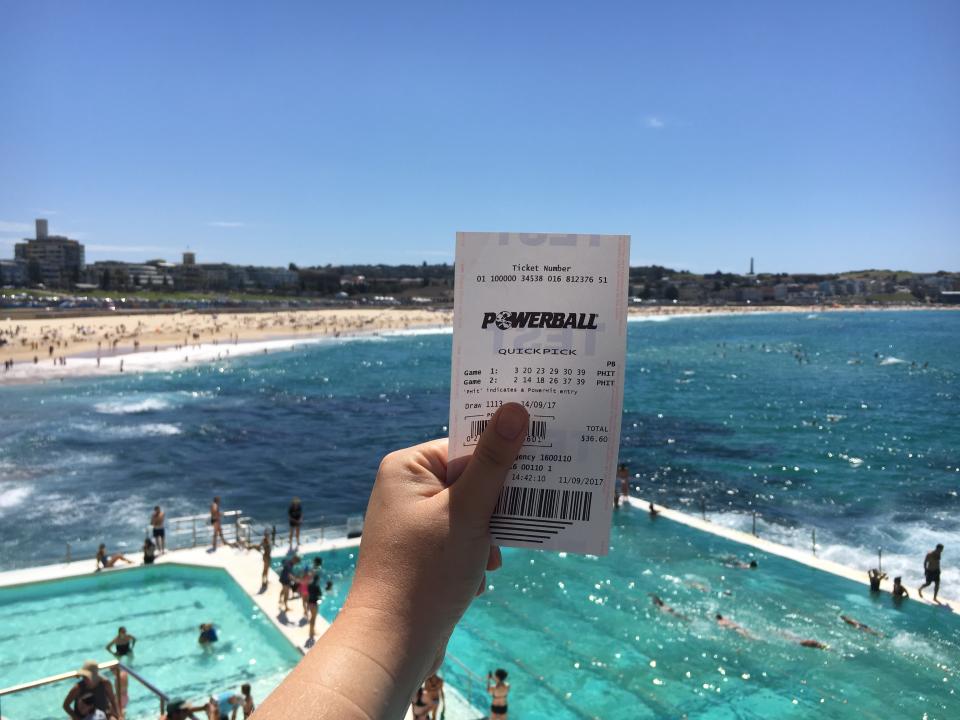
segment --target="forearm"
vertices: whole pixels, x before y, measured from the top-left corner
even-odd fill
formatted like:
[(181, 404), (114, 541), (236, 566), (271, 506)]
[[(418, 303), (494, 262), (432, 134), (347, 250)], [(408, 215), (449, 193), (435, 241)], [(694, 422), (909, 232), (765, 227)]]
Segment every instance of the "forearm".
[(345, 607), (331, 626), (319, 639), (316, 645), (284, 682), (256, 711), (257, 720), (286, 720), (290, 715), (290, 708), (297, 708), (298, 715), (319, 720), (351, 718), (377, 720), (403, 717), (412, 696), (429, 669), (437, 648), (419, 640), (410, 628), (396, 618), (391, 620), (375, 612)]

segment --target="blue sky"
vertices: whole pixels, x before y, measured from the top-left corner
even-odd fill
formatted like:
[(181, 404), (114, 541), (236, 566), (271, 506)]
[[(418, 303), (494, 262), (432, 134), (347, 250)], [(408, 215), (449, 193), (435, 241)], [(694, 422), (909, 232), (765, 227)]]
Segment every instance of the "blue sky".
[(960, 271), (960, 2), (909, 2), (436, 2), (17, 2), (0, 0), (0, 256), (10, 257), (14, 239), (32, 234), (32, 218), (47, 215), (52, 230), (84, 240), (89, 260), (175, 258), (188, 246), (203, 261), (278, 264), (451, 261), (456, 230), (562, 231), (632, 234), (632, 264), (656, 263), (703, 272), (745, 269), (752, 254), (760, 271), (832, 271), (870, 267)]

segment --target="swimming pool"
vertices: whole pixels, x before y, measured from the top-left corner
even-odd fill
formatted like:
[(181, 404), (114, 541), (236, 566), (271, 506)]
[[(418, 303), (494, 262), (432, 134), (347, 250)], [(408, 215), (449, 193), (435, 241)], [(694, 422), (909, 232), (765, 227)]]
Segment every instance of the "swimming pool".
[[(172, 697), (195, 699), (249, 682), (258, 703), (272, 690), (301, 657), (225, 571), (172, 564), (167, 564), (0, 589), (0, 684), (4, 687), (79, 668), (84, 659), (111, 660), (104, 648), (122, 624), (137, 638), (134, 658), (125, 663)], [(3, 698), (0, 713), (11, 720), (63, 719), (61, 704), (72, 683), (63, 682)], [(159, 705), (156, 698), (131, 677), (127, 718), (156, 718)], [(204, 652), (197, 643), (198, 624), (208, 621), (216, 622), (220, 638), (213, 652)]]
[[(622, 509), (615, 514), (611, 555), (602, 558), (505, 549), (503, 569), (492, 575), (487, 592), (473, 604), (451, 639), (445, 671), (453, 683), (470, 692), (470, 682), (458, 661), (481, 677), (498, 666), (507, 669), (513, 689), (509, 702), (511, 718), (729, 718), (836, 717), (885, 718), (898, 711), (911, 718), (960, 718), (960, 623), (953, 613), (908, 601), (897, 609), (886, 594), (872, 597), (865, 586), (661, 519), (653, 520), (635, 509)], [(357, 550), (324, 552), (324, 568), (335, 586), (324, 598), (320, 612), (332, 620), (349, 588)], [(719, 626), (714, 618), (718, 612), (745, 628), (749, 638)], [(851, 616), (881, 633), (878, 637), (844, 624), (839, 615)], [(756, 571), (725, 566), (730, 558), (759, 560)], [(658, 594), (677, 614), (658, 610), (649, 594)], [(828, 644), (825, 651), (798, 645), (807, 638)], [(485, 702), (474, 681), (470, 697), (476, 703)]]

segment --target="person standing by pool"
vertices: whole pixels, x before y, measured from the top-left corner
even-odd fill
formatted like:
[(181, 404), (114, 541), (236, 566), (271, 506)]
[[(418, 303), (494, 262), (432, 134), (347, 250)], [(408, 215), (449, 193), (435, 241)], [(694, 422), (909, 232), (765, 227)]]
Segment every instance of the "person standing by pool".
[[(443, 688), (444, 682), (442, 678), (436, 673), (427, 678), (424, 684), (424, 688), (427, 702), (430, 706), (430, 714), (431, 720), (436, 720), (445, 710), (445, 697)], [(442, 711), (441, 704), (443, 705)]]
[(617, 472), (617, 476), (619, 483), (619, 493), (625, 501), (630, 495), (629, 474), (627, 464), (619, 464)]
[(160, 554), (165, 551), (165, 513), (158, 504), (154, 509), (150, 521), (152, 528), (152, 534)]
[(244, 720), (250, 717), (253, 713), (255, 709), (255, 704), (251, 692), (251, 687), (249, 683), (245, 683), (241, 685), (241, 691), (243, 698), (243, 703), (242, 707)]
[(95, 708), (102, 711), (108, 718), (120, 718), (120, 712), (112, 686), (99, 675), (99, 664), (93, 660), (86, 660), (77, 674), (81, 679), (70, 690), (63, 703), (63, 708), (69, 716), (75, 720), (82, 720), (78, 707), (78, 701), (82, 696), (93, 695), (92, 703)]
[(212, 551), (217, 550), (217, 541), (218, 537), (223, 541), (224, 545), (230, 545), (223, 534), (222, 527), (222, 513), (220, 505), (220, 497), (215, 495), (210, 507), (210, 522), (212, 526), (213, 533), (212, 544)]
[[(294, 497), (288, 509), (289, 531), (289, 536), (288, 545), (292, 547), (299, 547), (300, 543), (300, 530), (303, 512), (301, 502), (299, 497)], [(296, 545), (293, 544), (294, 536), (296, 537)]]
[(266, 588), (268, 584), (269, 574), (271, 563), (271, 559), (272, 547), (269, 529), (265, 529), (261, 542), (257, 545), (248, 545), (247, 549), (256, 549), (262, 554), (263, 562), (261, 582), (262, 588)]
[[(487, 680), (487, 692), (491, 695), (490, 720), (507, 720), (508, 712), (507, 698), (510, 690), (510, 686), (506, 681), (508, 674), (506, 670), (501, 668), (492, 673), (488, 673)], [(496, 680), (494, 683), (494, 676)]]
[(117, 635), (104, 648), (118, 659), (128, 655), (132, 655), (136, 640), (135, 636), (128, 634), (124, 626), (120, 626)]
[(129, 560), (121, 553), (117, 553), (112, 555), (108, 555), (105, 544), (101, 543), (98, 548), (98, 551), (96, 556), (97, 570), (98, 571), (102, 568), (112, 568), (117, 562), (122, 561), (128, 564), (133, 564), (133, 561)]
[(939, 590), (941, 572), (940, 565), (941, 556), (944, 548), (943, 544), (937, 544), (934, 550), (928, 553), (925, 558), (924, 563), (925, 578), (926, 582), (918, 588), (918, 595), (922, 598), (922, 590), (931, 584), (934, 584), (934, 592), (933, 599), (936, 603)]
[(283, 561), (280, 574), (280, 586), (281, 584), (279, 603), (283, 612), (289, 612), (289, 598), (291, 589), (297, 580), (293, 572), (294, 567), (300, 558), (295, 552), (291, 555), (288, 555)]
[(129, 700), (128, 691), (128, 682), (129, 680), (128, 673), (116, 664), (111, 670), (114, 676), (115, 688), (115, 693), (118, 700), (121, 713), (125, 713), (126, 708)]
[(315, 624), (318, 611), (318, 607), (322, 594), (320, 586), (321, 578), (320, 569), (322, 565), (322, 558), (316, 557), (313, 561), (313, 568), (310, 580), (307, 586), (307, 606), (309, 622), (309, 638), (308, 642), (311, 647), (315, 640)]

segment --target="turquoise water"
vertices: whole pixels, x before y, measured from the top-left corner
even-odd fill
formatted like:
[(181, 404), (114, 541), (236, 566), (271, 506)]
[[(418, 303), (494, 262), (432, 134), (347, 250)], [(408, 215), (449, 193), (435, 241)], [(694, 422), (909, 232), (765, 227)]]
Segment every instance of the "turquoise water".
[[(500, 666), (509, 671), (511, 718), (551, 718), (558, 720), (665, 718), (782, 718), (833, 717), (946, 719), (960, 717), (960, 619), (945, 610), (909, 602), (896, 608), (887, 594), (872, 596), (866, 587), (765, 553), (748, 553), (743, 546), (660, 519), (653, 521), (637, 509), (621, 509), (615, 517), (612, 552), (606, 559), (505, 549), (503, 569), (489, 576), (488, 591), (474, 602), (451, 639), (448, 651), (478, 677)], [(325, 595), (320, 613), (333, 620), (350, 586), (356, 550), (323, 553), (325, 570), (334, 581), (334, 592)], [(449, 659), (442, 671), (459, 690), (472, 687), (462, 667)], [(718, 612), (746, 629), (749, 639), (715, 624)], [(852, 628), (839, 619), (845, 613), (881, 633), (878, 637)], [(759, 560), (758, 570), (737, 569), (723, 565), (731, 558)], [(659, 595), (677, 614), (658, 611), (649, 594)], [(799, 646), (801, 639), (814, 639), (829, 645), (827, 651)], [(486, 700), (474, 684), (473, 701), (485, 709)]]
[[(299, 660), (300, 655), (224, 571), (164, 565), (0, 589), (0, 684), (4, 687), (79, 668), (86, 658), (103, 662), (113, 658), (103, 649), (122, 624), (137, 638), (135, 654), (129, 666), (172, 697), (198, 699), (229, 689), (237, 690), (244, 681), (252, 684), (255, 700), (260, 701)], [(65, 717), (61, 707), (71, 683), (65, 682), (2, 698), (0, 712), (12, 720), (42, 720)], [(159, 705), (154, 696), (130, 678), (128, 718), (157, 718)], [(220, 638), (213, 652), (204, 652), (197, 642), (199, 623), (215, 621)]]
[[(761, 535), (807, 549), (815, 527), (821, 556), (866, 568), (883, 546), (885, 566), (903, 574), (911, 587), (922, 581), (922, 557), (936, 542), (944, 542), (944, 595), (960, 595), (960, 567), (952, 550), (960, 545), (960, 312), (845, 312), (672, 319), (630, 323), (621, 456), (630, 466), (638, 492), (671, 506), (698, 509), (702, 499), (712, 519), (749, 530), (751, 511), (758, 510)], [(152, 505), (162, 503), (171, 516), (205, 512), (211, 496), (220, 493), (227, 508), (240, 508), (261, 522), (283, 522), (290, 495), (302, 496), (307, 524), (363, 510), (380, 458), (393, 449), (445, 434), (448, 408), (450, 336), (436, 334), (336, 342), (171, 371), (0, 388), (0, 567), (22, 566), (61, 559), (69, 541), (75, 554), (91, 554), (102, 540), (112, 549), (138, 548)], [(77, 515), (98, 519), (93, 523), (76, 523)]]

